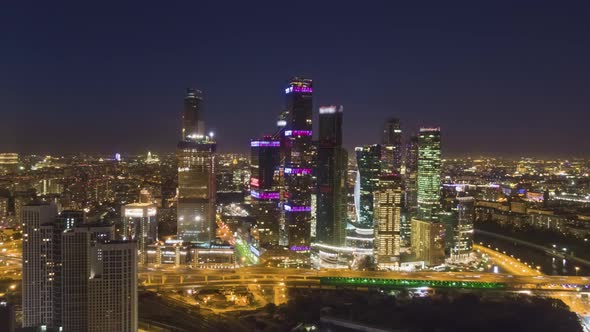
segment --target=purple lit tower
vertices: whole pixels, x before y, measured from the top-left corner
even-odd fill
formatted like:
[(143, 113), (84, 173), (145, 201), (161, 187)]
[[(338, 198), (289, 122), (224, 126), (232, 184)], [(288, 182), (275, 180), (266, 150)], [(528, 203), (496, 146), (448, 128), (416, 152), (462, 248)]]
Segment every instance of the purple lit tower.
[(280, 161), (280, 140), (271, 136), (266, 136), (261, 139), (252, 140), (250, 144), (251, 148), (251, 166), (250, 193), (252, 200), (252, 205), (257, 221), (257, 227), (259, 232), (261, 245), (265, 246), (269, 244), (276, 245), (279, 241), (279, 228), (280, 210), (278, 206), (280, 198), (280, 183), (279, 179)]
[(312, 79), (294, 77), (289, 82), (285, 90), (286, 100), (285, 126), (283, 132), (283, 144), (282, 151), (284, 156), (282, 165), (284, 176), (284, 190), (282, 200), (282, 205), (284, 216), (284, 223), (283, 227), (284, 235), (281, 242), (292, 248), (309, 248), (311, 232), (312, 180), (311, 170), (313, 169), (314, 151), (312, 144)]

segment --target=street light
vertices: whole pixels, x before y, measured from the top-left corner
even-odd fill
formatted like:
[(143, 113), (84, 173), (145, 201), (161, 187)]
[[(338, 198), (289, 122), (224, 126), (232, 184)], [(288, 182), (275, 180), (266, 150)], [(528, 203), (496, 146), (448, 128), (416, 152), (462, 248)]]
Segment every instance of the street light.
[(577, 266), (575, 267), (576, 275), (577, 277), (578, 275), (578, 273), (580, 269), (581, 268)]

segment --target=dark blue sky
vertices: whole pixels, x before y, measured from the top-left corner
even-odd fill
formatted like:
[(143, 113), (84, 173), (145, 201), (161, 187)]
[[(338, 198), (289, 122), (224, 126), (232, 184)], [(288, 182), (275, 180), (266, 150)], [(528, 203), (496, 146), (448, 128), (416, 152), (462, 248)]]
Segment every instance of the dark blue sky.
[(314, 108), (322, 104), (344, 104), (346, 146), (378, 142), (382, 122), (389, 116), (401, 117), (405, 132), (414, 131), (420, 124), (442, 126), (445, 155), (590, 155), (590, 4), (586, 1), (429, 1), (252, 1), (16, 1), (0, 9), (0, 151), (48, 153), (92, 151), (105, 152), (173, 151), (178, 137), (184, 89), (191, 85), (205, 92), (207, 127), (215, 130), (222, 151), (247, 151), (249, 138), (274, 131), (275, 117), (283, 107), (283, 84), (292, 75), (306, 75), (314, 79)]

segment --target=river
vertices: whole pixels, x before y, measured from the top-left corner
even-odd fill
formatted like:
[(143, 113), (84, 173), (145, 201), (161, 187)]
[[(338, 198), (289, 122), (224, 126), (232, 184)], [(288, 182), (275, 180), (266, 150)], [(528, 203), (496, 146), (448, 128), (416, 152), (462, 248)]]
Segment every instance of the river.
[[(590, 268), (564, 259), (553, 257), (542, 251), (509, 241), (492, 237), (479, 233), (475, 233), (474, 238), (474, 242), (478, 244), (482, 242), (486, 245), (491, 245), (493, 249), (498, 248), (500, 252), (504, 251), (509, 255), (514, 255), (515, 258), (520, 258), (521, 261), (529, 264), (535, 267), (540, 266), (541, 272), (548, 275), (568, 275), (572, 276), (576, 275), (590, 275)], [(578, 267), (579, 271), (576, 271), (576, 267)]]

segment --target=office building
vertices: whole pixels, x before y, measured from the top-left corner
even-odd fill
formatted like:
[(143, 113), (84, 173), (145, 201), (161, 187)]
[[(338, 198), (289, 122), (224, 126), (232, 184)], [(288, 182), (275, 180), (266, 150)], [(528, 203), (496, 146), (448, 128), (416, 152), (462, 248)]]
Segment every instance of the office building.
[(421, 220), (413, 217), (412, 222), (412, 239), (411, 241), (412, 251), (416, 259), (419, 260), (424, 261), (426, 265), (431, 266), (439, 265), (445, 262), (445, 227), (443, 223)]
[(284, 194), (282, 198), (283, 220), (284, 224), (282, 228), (284, 233), (283, 243), (294, 249), (309, 248), (311, 232), (311, 210), (312, 172), (314, 153), (312, 142), (312, 79), (294, 77), (289, 82), (285, 90), (286, 100), (285, 126), (282, 131), (282, 142), (284, 185)]
[(122, 238), (126, 240), (132, 240), (137, 242), (139, 257), (138, 262), (141, 264), (145, 264), (147, 260), (147, 246), (157, 241), (157, 206), (153, 203), (146, 202), (142, 203), (133, 203), (122, 206), (122, 210), (121, 214), (123, 219), (122, 232)]
[(326, 106), (319, 109), (319, 135), (316, 172), (316, 203), (315, 242), (335, 246), (341, 246), (345, 245), (347, 215), (346, 206), (347, 200), (346, 181), (348, 160), (346, 151), (342, 148), (342, 136), (343, 106)]
[(250, 163), (251, 167), (250, 175), (250, 193), (252, 200), (252, 206), (257, 222), (256, 223), (260, 238), (260, 243), (264, 246), (271, 244), (277, 245), (279, 241), (279, 228), (280, 210), (279, 205), (281, 188), (280, 185), (280, 140), (270, 136), (266, 136), (261, 139), (250, 141), (251, 153)]
[(402, 179), (400, 175), (396, 174), (381, 176), (374, 194), (375, 240), (374, 239), (375, 251), (375, 259), (378, 269), (383, 270), (394, 270), (399, 268), (400, 262), (400, 231), (402, 199)]
[(441, 199), (440, 186), (441, 188), (441, 137), (439, 128), (421, 128), (418, 137), (418, 163), (417, 186), (418, 218), (429, 221), (436, 221), (438, 218), (438, 212), (440, 211)]
[(386, 121), (384, 125), (382, 140), (381, 162), (381, 171), (383, 175), (392, 174), (400, 174), (402, 167), (402, 133), (400, 121), (396, 118), (391, 118)]
[(209, 242), (214, 237), (215, 225), (216, 182), (215, 176), (216, 160), (216, 144), (213, 140), (212, 135), (205, 135), (202, 107), (203, 99), (200, 91), (189, 89), (185, 102), (185, 109), (183, 115), (183, 140), (179, 142), (177, 147), (178, 175), (177, 229), (179, 239), (188, 242)]

